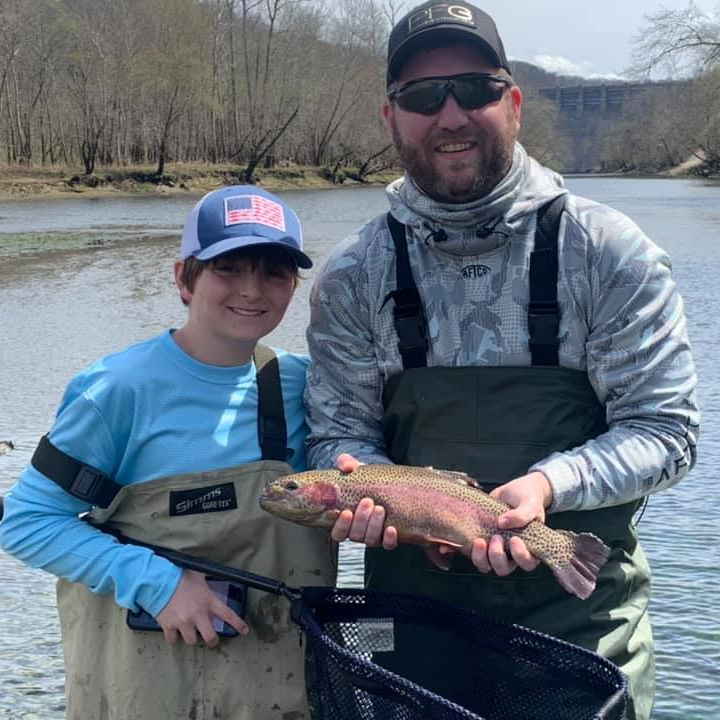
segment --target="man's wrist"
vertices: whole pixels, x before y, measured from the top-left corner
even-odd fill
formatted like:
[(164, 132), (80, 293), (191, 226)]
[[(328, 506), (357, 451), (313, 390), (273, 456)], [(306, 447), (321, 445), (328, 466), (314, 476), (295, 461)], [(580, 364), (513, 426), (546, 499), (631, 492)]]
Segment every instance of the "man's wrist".
[(530, 475), (540, 488), (542, 494), (543, 506), (546, 510), (552, 505), (554, 497), (554, 493), (552, 485), (549, 479), (545, 473), (535, 469)]

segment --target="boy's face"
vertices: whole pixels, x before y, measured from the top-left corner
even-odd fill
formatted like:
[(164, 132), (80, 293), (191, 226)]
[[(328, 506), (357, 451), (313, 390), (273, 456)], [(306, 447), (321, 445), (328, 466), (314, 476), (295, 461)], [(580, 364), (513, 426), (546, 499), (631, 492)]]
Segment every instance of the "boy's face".
[(196, 278), (192, 289), (183, 283), (181, 277), (182, 263), (176, 264), (176, 278), (182, 299), (189, 304), (188, 320), (182, 331), (184, 337), (192, 342), (192, 355), (204, 362), (221, 365), (234, 365), (249, 362), (256, 343), (276, 328), (281, 321), (292, 297), (297, 283), (296, 275), (291, 266), (262, 255), (252, 257), (238, 253), (222, 256), (207, 264)]

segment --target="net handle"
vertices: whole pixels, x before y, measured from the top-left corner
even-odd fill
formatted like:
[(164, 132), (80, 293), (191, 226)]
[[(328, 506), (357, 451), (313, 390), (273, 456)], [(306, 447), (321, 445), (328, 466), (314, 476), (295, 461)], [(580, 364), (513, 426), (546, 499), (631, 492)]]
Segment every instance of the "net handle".
[[(148, 549), (181, 567), (216, 577), (223, 580), (244, 584), (255, 589), (286, 597), (290, 600), (301, 596), (300, 589), (287, 586), (283, 583), (270, 578), (222, 564), (217, 562), (160, 546), (125, 537), (118, 531), (108, 526), (92, 523), (86, 519), (91, 524), (98, 529), (117, 538), (121, 543), (141, 546)], [(4, 513), (4, 505), (3, 496), (0, 496), (0, 521)]]
[(92, 524), (98, 529), (114, 536), (122, 543), (143, 547), (183, 568), (196, 571), (219, 579), (242, 584), (252, 588), (285, 597), (290, 600), (300, 597), (301, 593), (300, 589), (287, 586), (285, 583), (257, 574), (169, 548), (128, 538), (113, 528), (98, 524)]

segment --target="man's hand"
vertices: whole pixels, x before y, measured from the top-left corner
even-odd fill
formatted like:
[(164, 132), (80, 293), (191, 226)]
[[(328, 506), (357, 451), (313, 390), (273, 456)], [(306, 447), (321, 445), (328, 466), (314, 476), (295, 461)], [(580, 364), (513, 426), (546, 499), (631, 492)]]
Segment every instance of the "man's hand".
[[(331, 534), (332, 539), (339, 543), (347, 539), (365, 544), (370, 547), (377, 547), (381, 546), (387, 550), (393, 550), (398, 544), (396, 528), (389, 526), (383, 531), (385, 519), (385, 511), (383, 507), (375, 504), (371, 498), (363, 498), (358, 504), (354, 512), (350, 510), (343, 510), (332, 527)], [(350, 473), (359, 467), (362, 463), (349, 454), (342, 454), (337, 458), (336, 465), (343, 473)]]
[(245, 622), (230, 608), (218, 598), (207, 584), (203, 574), (189, 570), (184, 570), (177, 588), (169, 602), (156, 618), (163, 630), (166, 642), (173, 646), (178, 640), (178, 635), (182, 636), (183, 641), (189, 645), (195, 645), (200, 638), (210, 647), (217, 645), (220, 639), (212, 626), (212, 618), (216, 616), (235, 628), (241, 635), (246, 635), (249, 629)]
[[(545, 521), (545, 510), (552, 502), (552, 488), (546, 476), (539, 472), (532, 472), (511, 481), (494, 489), (490, 495), (510, 506), (512, 508), (498, 517), (498, 527), (502, 530), (522, 528), (534, 520)], [(506, 552), (503, 538), (499, 535), (493, 535), (488, 542), (477, 537), (473, 544), (471, 559), (479, 571), (486, 573), (492, 570), (499, 576), (507, 576), (518, 567), (528, 572), (536, 569), (540, 561), (527, 548), (524, 542), (517, 537), (511, 538), (509, 543), (510, 557)]]

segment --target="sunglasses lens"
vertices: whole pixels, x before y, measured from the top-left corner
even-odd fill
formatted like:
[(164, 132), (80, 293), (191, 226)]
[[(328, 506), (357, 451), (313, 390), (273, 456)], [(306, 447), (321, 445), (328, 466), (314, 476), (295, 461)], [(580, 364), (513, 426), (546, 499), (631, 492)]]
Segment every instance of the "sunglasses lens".
[(398, 91), (393, 98), (401, 109), (410, 112), (426, 115), (432, 115), (440, 111), (446, 95), (450, 90), (462, 108), (469, 110), (478, 109), (490, 103), (498, 101), (503, 95), (505, 84), (502, 80), (493, 79), (486, 76), (468, 76), (464, 77), (426, 79), (412, 83)]
[(414, 84), (398, 93), (395, 98), (398, 105), (405, 111), (427, 115), (432, 115), (439, 111), (445, 96), (446, 92), (447, 81), (428, 80)]
[(504, 90), (504, 84), (498, 82), (487, 78), (476, 78), (474, 79), (460, 79), (453, 81), (453, 89), (458, 102), (464, 109), (469, 110), (479, 109), (484, 106), (497, 101), (502, 97)]

